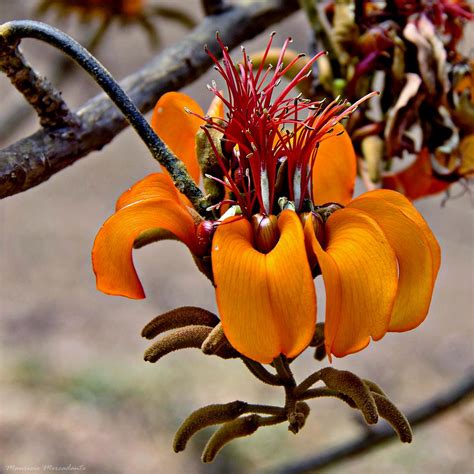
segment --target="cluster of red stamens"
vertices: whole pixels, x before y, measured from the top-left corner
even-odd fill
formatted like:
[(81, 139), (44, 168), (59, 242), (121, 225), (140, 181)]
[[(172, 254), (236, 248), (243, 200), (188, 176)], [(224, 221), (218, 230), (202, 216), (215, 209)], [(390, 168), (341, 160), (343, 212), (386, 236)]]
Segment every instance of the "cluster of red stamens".
[[(294, 88), (311, 74), (314, 62), (325, 53), (321, 52), (308, 60), (277, 96), (273, 96), (282, 79), (303, 55), (284, 65), (285, 52), (291, 39), (285, 40), (275, 67), (265, 65), (274, 34), (272, 34), (259, 67), (255, 70), (243, 47), (243, 61), (236, 65), (218, 35), (217, 39), (222, 49), (223, 59), (222, 66), (212, 53), (207, 51), (214, 62), (228, 89), (228, 99), (223, 95), (214, 81), (208, 88), (222, 100), (228, 111), (225, 118), (221, 120), (211, 117), (203, 117), (207, 124), (202, 127), (207, 135), (223, 173), (223, 179), (210, 176), (220, 182), (228, 191), (228, 199), (222, 202), (239, 205), (244, 215), (249, 218), (257, 212), (267, 215), (273, 214), (279, 197), (276, 193), (276, 184), (279, 179), (279, 172), (284, 170), (286, 183), (284, 196), (294, 202), (296, 210), (301, 210), (304, 200), (311, 197), (311, 174), (317, 155), (318, 143), (329, 135), (340, 120), (355, 110), (360, 101), (350, 106), (346, 101), (334, 101), (327, 105), (320, 101), (312, 101), (298, 97), (288, 97)], [(222, 155), (217, 149), (207, 128), (212, 128), (222, 133)], [(365, 100), (374, 94), (370, 94), (361, 100)]]

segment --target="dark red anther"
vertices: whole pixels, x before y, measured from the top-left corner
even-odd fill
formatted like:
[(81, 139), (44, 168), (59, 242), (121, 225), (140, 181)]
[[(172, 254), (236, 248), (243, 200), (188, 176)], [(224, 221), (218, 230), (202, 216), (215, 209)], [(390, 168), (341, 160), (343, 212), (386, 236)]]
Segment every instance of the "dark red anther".
[(280, 233), (277, 222), (277, 217), (274, 215), (266, 216), (262, 214), (257, 214), (252, 216), (251, 222), (254, 230), (255, 243), (256, 249), (265, 254), (270, 252), (277, 244), (280, 236)]
[(200, 256), (204, 255), (209, 254), (211, 246), (213, 235), (215, 231), (216, 227), (216, 222), (209, 220), (203, 220), (198, 226), (196, 232), (197, 239), (199, 252)]

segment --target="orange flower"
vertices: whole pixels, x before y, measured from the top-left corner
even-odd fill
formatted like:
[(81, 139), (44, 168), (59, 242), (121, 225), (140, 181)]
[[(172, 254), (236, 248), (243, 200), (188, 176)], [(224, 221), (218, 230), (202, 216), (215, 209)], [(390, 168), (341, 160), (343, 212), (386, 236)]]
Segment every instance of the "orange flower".
[[(220, 316), (226, 337), (240, 353), (259, 362), (268, 363), (281, 354), (293, 359), (308, 346), (313, 336), (316, 320), (316, 296), (312, 275), (323, 273), (327, 302), (325, 331), (327, 353), (340, 357), (361, 350), (373, 339), (378, 340), (389, 331), (402, 332), (418, 326), (426, 316), (440, 262), (439, 246), (424, 220), (408, 200), (394, 191), (382, 190), (369, 192), (351, 201), (356, 171), (356, 157), (350, 140), (339, 121), (356, 107), (334, 102), (325, 107), (320, 103), (286, 98), (293, 87), (302, 80), (317, 57), (310, 60), (278, 97), (272, 98), (275, 86), (290, 64), (282, 67), (286, 42), (271, 79), (261, 68), (254, 72), (244, 52), (243, 65), (234, 65), (223, 47), (224, 65), (215, 62), (228, 87), (229, 99), (213, 86), (209, 86), (220, 100), (214, 102), (206, 116), (192, 99), (180, 93), (167, 93), (157, 102), (152, 119), (153, 127), (186, 166), (195, 181), (199, 182), (199, 168), (194, 145), (195, 136), (200, 127), (208, 137), (221, 171), (221, 176), (206, 176), (225, 188), (225, 200), (209, 208), (210, 221), (198, 216), (164, 173), (153, 174), (136, 184), (119, 199), (116, 212), (99, 231), (93, 250), (93, 262), (99, 289), (107, 293), (142, 299), (144, 293), (133, 266), (131, 253), (134, 244), (173, 237), (185, 243), (198, 261), (211, 257), (213, 279)], [(217, 210), (223, 202), (230, 209), (220, 217)], [(222, 103), (229, 109), (224, 119)], [(219, 134), (218, 139), (210, 133), (211, 128)]]

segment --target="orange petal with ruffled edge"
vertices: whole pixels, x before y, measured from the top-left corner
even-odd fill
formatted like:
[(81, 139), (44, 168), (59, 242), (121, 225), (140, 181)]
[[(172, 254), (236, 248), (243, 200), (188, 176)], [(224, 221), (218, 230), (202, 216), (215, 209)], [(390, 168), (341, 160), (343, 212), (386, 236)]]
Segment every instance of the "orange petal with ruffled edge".
[(145, 294), (134, 267), (132, 257), (132, 250), (135, 239), (143, 232), (158, 228), (168, 230), (188, 246), (194, 254), (197, 250), (197, 245), (195, 233), (195, 225), (192, 217), (181, 204), (166, 199), (148, 199), (122, 208), (108, 219), (99, 231), (95, 240), (92, 255), (93, 265), (97, 280), (97, 288), (107, 294), (124, 296), (136, 299), (144, 298)]
[(399, 268), (399, 281), (397, 295), (389, 326), (389, 331), (406, 331), (417, 327), (425, 318), (428, 312), (434, 287), (433, 266), (433, 259), (428, 240), (425, 236), (423, 231), (417, 223), (405, 214), (403, 210), (385, 200), (362, 196), (349, 203), (348, 207), (365, 212), (378, 223), (396, 254)]
[(180, 202), (180, 194), (174, 185), (169, 175), (162, 173), (153, 173), (139, 181), (121, 195), (116, 204), (116, 211), (117, 211), (126, 206), (143, 200), (152, 199), (165, 199), (174, 201), (178, 203)]
[(445, 191), (452, 183), (440, 180), (433, 175), (429, 151), (424, 148), (418, 155), (412, 164), (400, 172), (388, 174), (382, 177), (382, 187), (386, 189), (397, 191), (401, 193), (409, 199), (414, 200)]
[(364, 198), (381, 199), (395, 206), (403, 212), (408, 217), (416, 223), (420, 227), (427, 242), (432, 255), (432, 264), (433, 282), (436, 278), (440, 267), (441, 259), (441, 252), (439, 244), (436, 238), (428, 225), (422, 216), (409, 200), (406, 197), (399, 193), (391, 190), (380, 189), (372, 191), (363, 194)]
[(212, 256), (213, 271), (216, 287), (216, 297), (225, 335), (233, 346), (242, 354), (261, 363), (269, 363), (281, 353), (289, 357), (294, 357), (307, 347), (314, 333), (316, 318), (316, 297), (314, 285), (305, 250), (304, 235), (302, 225), (296, 213), (288, 210), (282, 212), (277, 220), (281, 236), (276, 246), (267, 254), (260, 253), (253, 246), (253, 232), (251, 224), (243, 218), (232, 218), (223, 222), (218, 228), (213, 239)]
[(356, 155), (350, 137), (341, 124), (337, 124), (330, 136), (326, 137), (319, 143), (314, 166), (312, 172), (312, 191), (314, 204), (321, 205), (330, 202), (336, 202), (344, 205), (351, 200), (354, 189), (356, 174)]
[(199, 184), (200, 176), (200, 170), (195, 152), (195, 136), (201, 125), (204, 124), (203, 120), (196, 116), (185, 111), (185, 108), (201, 116), (205, 115), (198, 103), (186, 95), (178, 92), (169, 92), (161, 96), (154, 108), (151, 123), (153, 129), (172, 151), (185, 165), (189, 173), (195, 182)]
[(317, 258), (323, 276), (326, 292), (326, 307), (325, 336), (327, 353), (340, 357), (359, 351), (368, 345), (370, 339), (379, 340), (384, 336), (388, 329), (397, 290), (398, 273), (396, 256), (379, 225), (365, 213), (355, 209), (347, 208), (335, 211), (326, 222), (324, 250), (316, 238), (311, 224), (307, 222), (305, 229), (305, 236)]

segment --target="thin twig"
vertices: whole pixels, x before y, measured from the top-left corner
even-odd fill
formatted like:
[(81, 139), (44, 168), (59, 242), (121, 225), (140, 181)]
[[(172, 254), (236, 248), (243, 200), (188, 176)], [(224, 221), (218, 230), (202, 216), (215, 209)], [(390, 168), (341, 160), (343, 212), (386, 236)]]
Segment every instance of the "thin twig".
[[(283, 466), (271, 471), (283, 474), (297, 474), (311, 472), (340, 462), (367, 452), (375, 447), (396, 437), (396, 434), (388, 424), (383, 424), (367, 430), (362, 436), (322, 453), (304, 460)], [(449, 389), (420, 404), (420, 405), (408, 413), (407, 418), (412, 427), (423, 423), (427, 421), (432, 420), (466, 400), (474, 393), (474, 374), (470, 373), (466, 377)]]
[[(297, 2), (289, 0), (267, 0), (263, 2), (255, 0), (234, 7), (220, 14), (205, 18), (202, 23), (181, 41), (166, 49), (146, 66), (121, 82), (122, 86), (141, 112), (148, 112), (164, 92), (178, 89), (191, 82), (205, 72), (212, 62), (203, 49), (203, 45), (207, 43), (214, 54), (220, 54), (215, 38), (215, 31), (220, 30), (223, 41), (231, 48), (260, 33), (271, 24), (283, 19), (298, 8)], [(55, 174), (93, 151), (98, 150), (111, 141), (127, 125), (126, 120), (109, 99), (103, 95), (99, 95), (87, 103), (77, 112), (82, 125), (79, 131), (67, 128), (51, 132), (42, 130), (0, 151), (0, 199), (29, 189), (45, 181)]]
[(46, 80), (38, 75), (35, 71), (28, 63), (18, 47), (20, 41), (15, 39), (11, 41), (1, 34), (4, 28), (0, 27), (0, 70), (7, 75), (11, 82), (35, 110), (40, 119), (40, 123), (43, 127), (50, 128), (64, 127), (69, 126), (73, 128), (77, 127), (79, 122), (75, 116), (70, 112), (59, 91), (55, 90), (51, 84)]

